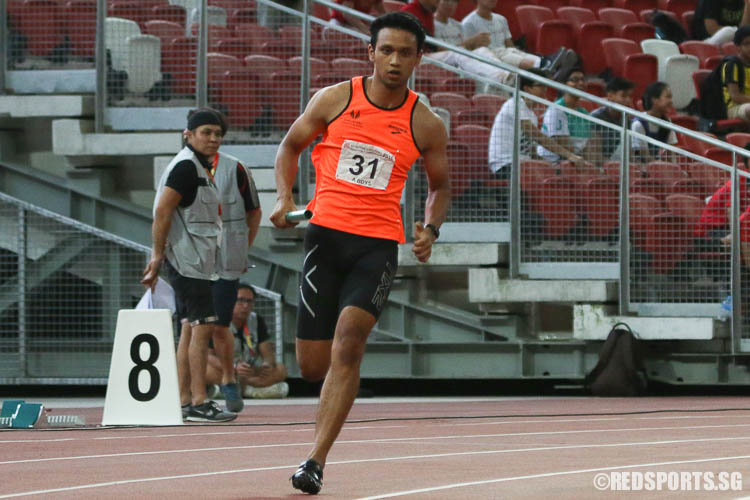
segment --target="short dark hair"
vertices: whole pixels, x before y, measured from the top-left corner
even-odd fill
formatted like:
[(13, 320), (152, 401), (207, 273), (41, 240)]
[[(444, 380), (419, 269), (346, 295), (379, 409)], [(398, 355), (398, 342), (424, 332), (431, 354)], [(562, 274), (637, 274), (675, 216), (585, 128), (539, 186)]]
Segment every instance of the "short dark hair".
[(417, 40), (417, 50), (422, 52), (426, 35), (424, 29), (418, 19), (410, 13), (398, 11), (393, 11), (380, 16), (373, 21), (370, 27), (371, 38), (370, 43), (374, 49), (376, 46), (379, 32), (384, 28), (394, 28), (403, 30), (414, 34)]
[(241, 281), (238, 285), (238, 291), (242, 289), (250, 290), (253, 294), (253, 298), (257, 298), (257, 293), (255, 289), (252, 285), (242, 282)]
[(228, 129), (226, 117), (219, 111), (210, 107), (199, 107), (199, 108), (189, 110), (187, 116), (187, 128), (190, 130), (194, 130), (199, 126), (205, 124), (211, 124), (220, 126), (223, 137)]
[(668, 86), (665, 82), (658, 81), (654, 82), (647, 86), (642, 96), (642, 100), (643, 108), (647, 111), (651, 109), (654, 99), (659, 97)]
[(578, 72), (583, 73), (585, 78), (585, 73), (582, 68), (583, 67), (577, 66), (575, 66), (565, 73), (559, 81), (559, 82), (563, 83), (569, 81), (573, 73), (577, 73)]
[[(521, 75), (520, 85), (520, 89), (522, 90), (527, 87), (531, 87), (538, 83), (542, 83), (527, 77)], [(532, 68), (525, 71), (541, 77), (546, 77), (549, 75), (545, 72), (537, 68)]]
[(621, 77), (614, 77), (607, 82), (605, 89), (606, 93), (614, 92), (625, 91), (631, 90), (635, 88), (635, 84), (631, 81)]
[(741, 45), (744, 39), (750, 36), (750, 26), (742, 26), (737, 29), (734, 35), (733, 41), (735, 45)]

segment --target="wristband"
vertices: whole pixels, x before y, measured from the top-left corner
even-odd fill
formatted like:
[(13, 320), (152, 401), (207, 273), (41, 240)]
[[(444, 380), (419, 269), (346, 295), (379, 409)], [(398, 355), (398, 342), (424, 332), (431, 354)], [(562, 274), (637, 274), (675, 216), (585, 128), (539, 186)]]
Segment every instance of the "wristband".
[(436, 241), (438, 239), (440, 235), (440, 231), (439, 230), (435, 225), (430, 223), (431, 224), (426, 224), (425, 227), (426, 228), (430, 229), (433, 233), (435, 237)]

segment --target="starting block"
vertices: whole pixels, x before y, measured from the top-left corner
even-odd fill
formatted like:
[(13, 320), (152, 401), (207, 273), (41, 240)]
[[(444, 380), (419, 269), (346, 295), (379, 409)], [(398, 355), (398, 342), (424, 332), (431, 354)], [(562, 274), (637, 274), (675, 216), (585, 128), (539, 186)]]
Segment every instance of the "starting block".
[(44, 410), (43, 404), (37, 403), (26, 403), (21, 400), (12, 400), (3, 402), (0, 412), (0, 422), (4, 426), (14, 428), (32, 428), (38, 421)]
[(64, 427), (85, 426), (85, 418), (80, 415), (47, 415), (47, 424), (51, 427)]

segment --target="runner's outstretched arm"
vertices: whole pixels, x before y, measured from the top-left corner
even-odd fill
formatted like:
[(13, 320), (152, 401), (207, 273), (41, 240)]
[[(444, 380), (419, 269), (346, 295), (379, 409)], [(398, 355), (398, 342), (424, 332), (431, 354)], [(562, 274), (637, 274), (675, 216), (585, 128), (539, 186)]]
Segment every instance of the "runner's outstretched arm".
[[(446, 131), (442, 120), (425, 106), (420, 103), (415, 111), (414, 121), (415, 125), (414, 133), (416, 142), (421, 150), (428, 179), (428, 194), (425, 207), (425, 225), (432, 224), (438, 229), (445, 220), (451, 201), (449, 166), (447, 158), (446, 145), (448, 140)], [(417, 223), (413, 252), (421, 262), (426, 262), (430, 258), (432, 245), (436, 238), (434, 232)]]
[(339, 113), (347, 101), (350, 90), (348, 81), (321, 90), (313, 96), (303, 114), (297, 118), (280, 144), (277, 153), (275, 161), (275, 176), (277, 191), (277, 202), (270, 219), (276, 227), (285, 228), (296, 226), (298, 222), (287, 221), (285, 217), (286, 213), (297, 209), (293, 199), (292, 189), (298, 169), (298, 161), (300, 155), (326, 127), (329, 121)]

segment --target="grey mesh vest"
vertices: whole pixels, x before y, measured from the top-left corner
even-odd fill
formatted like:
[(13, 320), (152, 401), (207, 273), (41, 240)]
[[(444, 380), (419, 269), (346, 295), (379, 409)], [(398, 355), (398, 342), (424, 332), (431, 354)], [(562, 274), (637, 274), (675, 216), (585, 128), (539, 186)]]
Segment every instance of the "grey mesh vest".
[[(214, 180), (219, 193), (222, 209), (222, 237), (218, 257), (217, 270), (219, 277), (229, 280), (238, 279), (248, 267), (248, 229), (246, 221), (246, 212), (242, 197), (237, 187), (237, 167), (239, 160), (233, 156), (219, 153), (219, 160), (214, 175)], [(257, 197), (249, 170), (244, 167), (248, 178), (251, 195)]]
[(154, 205), (154, 214), (169, 175), (176, 164), (184, 160), (191, 160), (195, 166), (200, 182), (194, 203), (187, 207), (178, 207), (173, 213), (165, 250), (165, 256), (180, 275), (191, 278), (202, 279), (215, 279), (216, 265), (221, 232), (221, 219), (219, 215), (219, 199), (218, 192), (214, 184), (192, 150), (185, 146), (173, 159), (165, 170), (159, 182)]

